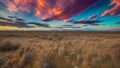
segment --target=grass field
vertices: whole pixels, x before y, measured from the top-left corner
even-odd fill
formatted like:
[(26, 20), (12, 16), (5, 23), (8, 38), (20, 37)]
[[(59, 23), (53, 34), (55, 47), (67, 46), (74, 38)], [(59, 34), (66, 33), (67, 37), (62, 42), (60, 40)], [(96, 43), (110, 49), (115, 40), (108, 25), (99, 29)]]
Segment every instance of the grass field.
[(0, 32), (0, 68), (120, 68), (120, 33), (89, 33), (71, 32)]

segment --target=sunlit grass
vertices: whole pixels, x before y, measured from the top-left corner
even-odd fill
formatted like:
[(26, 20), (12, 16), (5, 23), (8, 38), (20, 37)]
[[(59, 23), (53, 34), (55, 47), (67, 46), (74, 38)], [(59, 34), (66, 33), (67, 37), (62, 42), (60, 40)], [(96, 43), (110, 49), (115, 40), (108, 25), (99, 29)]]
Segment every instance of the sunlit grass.
[[(0, 35), (0, 49), (3, 49), (1, 50), (0, 51), (0, 68), (120, 68), (120, 35), (119, 33), (113, 34), (115, 33), (108, 33), (104, 34), (98, 33), (51, 33), (47, 32), (39, 33), (25, 32), (21, 33), (19, 32), (15, 33), (13, 32), (9, 33), (5, 32), (1, 32)], [(7, 45), (8, 46), (8, 50), (1, 48)], [(17, 45), (18, 47), (14, 49)]]

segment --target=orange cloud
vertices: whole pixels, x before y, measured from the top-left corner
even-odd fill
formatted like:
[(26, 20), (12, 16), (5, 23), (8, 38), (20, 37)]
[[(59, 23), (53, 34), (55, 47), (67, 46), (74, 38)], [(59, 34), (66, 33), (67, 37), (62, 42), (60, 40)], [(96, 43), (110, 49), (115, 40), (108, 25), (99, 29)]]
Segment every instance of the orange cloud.
[(106, 10), (102, 15), (102, 16), (111, 15), (119, 15), (120, 13), (120, 0), (111, 0), (111, 4), (109, 5), (116, 5), (114, 7), (109, 10)]
[(63, 20), (71, 17), (79, 13), (80, 12), (81, 12), (86, 9), (98, 2), (100, 0), (2, 0), (3, 3), (9, 8), (7, 8), (10, 12), (14, 12), (29, 13), (33, 13), (33, 14), (41, 19), (45, 19), (58, 20)]

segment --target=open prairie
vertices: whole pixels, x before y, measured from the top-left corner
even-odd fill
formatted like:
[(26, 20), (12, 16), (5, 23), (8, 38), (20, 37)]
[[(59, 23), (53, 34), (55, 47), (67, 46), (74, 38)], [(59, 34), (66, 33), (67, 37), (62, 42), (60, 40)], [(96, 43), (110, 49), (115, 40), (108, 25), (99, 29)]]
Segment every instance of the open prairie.
[(72, 32), (0, 32), (0, 68), (120, 68), (120, 33), (90, 33)]

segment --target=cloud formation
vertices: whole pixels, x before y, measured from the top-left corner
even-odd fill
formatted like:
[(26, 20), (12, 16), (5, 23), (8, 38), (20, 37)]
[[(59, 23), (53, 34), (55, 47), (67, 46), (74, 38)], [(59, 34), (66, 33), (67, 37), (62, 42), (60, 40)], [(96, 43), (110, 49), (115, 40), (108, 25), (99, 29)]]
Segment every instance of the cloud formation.
[(94, 19), (90, 20), (80, 19), (82, 20), (74, 21), (73, 24), (79, 24), (92, 25), (100, 25), (97, 23), (101, 22), (103, 22), (97, 19)]
[(83, 11), (93, 5), (99, 1), (100, 0), (2, 0), (3, 3), (8, 7), (7, 9), (11, 12), (16, 12), (27, 13), (31, 13), (38, 17), (42, 20), (44, 21), (59, 20), (63, 20), (71, 17)]
[(109, 5), (114, 5), (114, 7), (110, 9), (105, 11), (102, 15), (102, 16), (113, 15), (119, 15), (120, 13), (120, 0), (111, 0), (111, 4)]
[(0, 20), (7, 21), (14, 21), (12, 20), (7, 18), (1, 17), (0, 16)]
[(16, 18), (15, 17), (16, 21), (26, 21), (24, 19), (20, 18)]
[(51, 27), (47, 24), (40, 23), (34, 22), (28, 22), (28, 24), (31, 24), (44, 27)]
[[(12, 19), (4, 18), (5, 17), (0, 17), (0, 26), (7, 26), (20, 27), (27, 27), (25, 28), (30, 27), (37, 27), (35, 26), (42, 27), (51, 27), (47, 24), (34, 22), (25, 22), (25, 20), (24, 19), (10, 16), (8, 17), (12, 17)], [(33, 26), (28, 25), (30, 24), (33, 24)], [(15, 19), (15, 21), (12, 20)]]
[(28, 26), (26, 23), (22, 22), (4, 22), (0, 21), (0, 26), (7, 26), (20, 27), (30, 27), (32, 26)]

